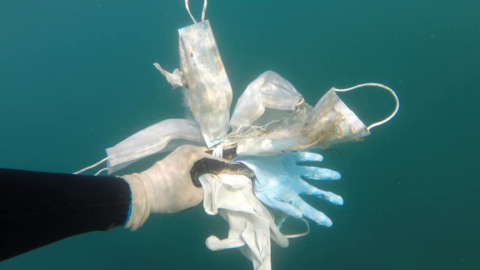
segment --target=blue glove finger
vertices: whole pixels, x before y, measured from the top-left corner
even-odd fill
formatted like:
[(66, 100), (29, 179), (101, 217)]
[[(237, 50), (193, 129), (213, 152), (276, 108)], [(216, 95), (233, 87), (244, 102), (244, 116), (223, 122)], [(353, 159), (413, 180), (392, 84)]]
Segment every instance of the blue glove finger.
[(336, 205), (343, 205), (344, 203), (343, 199), (342, 197), (331, 192), (321, 190), (309, 184), (302, 180), (301, 181), (300, 185), (301, 191), (300, 195), (308, 195), (315, 196), (322, 199), (330, 202)]
[(332, 222), (325, 214), (317, 210), (305, 202), (299, 197), (293, 203), (293, 205), (299, 209), (303, 214), (305, 216), (314, 221), (318, 224), (322, 226), (329, 227), (331, 227), (333, 223)]
[(323, 161), (323, 157), (320, 154), (308, 152), (292, 152), (287, 154), (289, 159), (293, 159), (296, 162), (319, 162)]
[(329, 169), (315, 167), (305, 166), (300, 166), (297, 168), (301, 174), (302, 175), (307, 178), (313, 180), (339, 180), (341, 177), (340, 173), (337, 172)]
[(263, 203), (273, 209), (291, 216), (298, 219), (302, 217), (302, 213), (300, 210), (293, 206), (285, 202), (279, 200), (272, 194), (260, 192), (255, 192), (255, 196)]

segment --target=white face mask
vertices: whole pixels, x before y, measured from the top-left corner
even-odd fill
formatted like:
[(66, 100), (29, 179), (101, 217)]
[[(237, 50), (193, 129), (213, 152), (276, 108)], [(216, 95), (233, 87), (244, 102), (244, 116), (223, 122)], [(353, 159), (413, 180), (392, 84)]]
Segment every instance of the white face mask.
[(106, 149), (107, 157), (100, 161), (73, 174), (78, 174), (96, 167), (107, 160), (107, 167), (98, 171), (95, 176), (107, 169), (110, 174), (122, 169), (144, 157), (157, 153), (171, 151), (184, 144), (200, 145), (204, 145), (202, 135), (199, 126), (195, 121), (183, 119), (167, 119), (146, 128), (129, 137), (112, 147)]
[(107, 166), (109, 174), (119, 170), (142, 158), (153, 154), (167, 151), (171, 151), (184, 144), (202, 145), (203, 139), (198, 124), (194, 121), (182, 119), (168, 119), (148, 127), (138, 132), (112, 147), (106, 149), (107, 157)]
[(203, 136), (208, 147), (210, 147), (223, 142), (227, 133), (230, 114), (230, 109), (232, 98), (232, 89), (222, 61), (208, 20), (204, 20), (206, 7), (206, 0), (204, 3), (204, 9), (202, 15), (202, 21), (197, 23), (189, 11), (188, 2), (186, 0), (186, 7), (195, 24), (178, 30), (179, 34), (179, 50), (180, 54), (181, 72), (177, 69), (172, 74), (166, 71), (158, 64), (154, 64), (167, 79), (167, 81), (175, 87), (182, 86), (186, 105), (191, 112), (195, 120), (199, 123)]
[[(370, 134), (371, 129), (388, 121), (395, 116), (399, 108), (399, 100), (393, 90), (383, 85), (374, 83), (366, 83), (346, 89), (339, 89), (333, 88), (326, 93), (318, 102), (312, 110), (305, 113), (303, 117), (297, 117), (294, 112), (291, 117), (296, 124), (288, 126), (284, 126), (278, 129), (266, 132), (265, 136), (261, 134), (257, 136), (241, 139), (237, 143), (237, 154), (242, 155), (271, 155), (280, 153), (286, 151), (303, 150), (307, 148), (316, 147), (324, 148), (337, 143), (359, 139)], [(349, 91), (366, 86), (373, 86), (382, 88), (390, 92), (395, 99), (396, 105), (394, 112), (385, 120), (372, 124), (367, 127), (343, 102), (336, 93)]]
[(211, 29), (209, 22), (205, 20), (206, 0), (204, 4), (204, 9), (202, 13), (202, 21), (197, 23), (190, 12), (187, 0), (186, 7), (195, 24), (178, 30), (179, 34), (179, 44), (181, 71), (177, 69), (172, 73), (165, 71), (158, 63), (153, 64), (166, 78), (169, 83), (175, 87), (182, 86), (186, 104), (196, 121), (177, 119), (166, 120), (151, 126), (131, 136), (113, 147), (107, 149), (107, 158), (75, 173), (80, 173), (97, 166), (107, 160), (107, 168), (100, 170), (97, 174), (106, 169), (110, 174), (129, 165), (143, 157), (164, 151), (170, 151), (187, 142), (191, 144), (213, 146), (223, 142), (228, 130), (229, 114), (232, 98), (232, 90)]

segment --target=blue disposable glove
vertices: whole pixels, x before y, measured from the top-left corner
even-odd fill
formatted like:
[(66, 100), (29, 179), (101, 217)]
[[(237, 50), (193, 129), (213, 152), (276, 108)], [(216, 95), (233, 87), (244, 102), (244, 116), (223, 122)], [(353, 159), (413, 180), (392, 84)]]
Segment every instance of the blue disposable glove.
[(322, 156), (318, 154), (307, 152), (293, 152), (272, 156), (239, 156), (234, 161), (243, 163), (255, 172), (256, 178), (254, 188), (254, 192), (257, 198), (263, 203), (271, 208), (296, 218), (307, 217), (320, 225), (328, 227), (332, 226), (332, 221), (323, 213), (317, 210), (305, 202), (299, 195), (312, 195), (328, 201), (337, 205), (343, 205), (343, 199), (334, 193), (321, 190), (305, 182), (301, 177), (313, 180), (338, 180), (342, 177), (339, 173), (329, 169), (299, 165), (298, 162), (319, 162), (323, 160)]

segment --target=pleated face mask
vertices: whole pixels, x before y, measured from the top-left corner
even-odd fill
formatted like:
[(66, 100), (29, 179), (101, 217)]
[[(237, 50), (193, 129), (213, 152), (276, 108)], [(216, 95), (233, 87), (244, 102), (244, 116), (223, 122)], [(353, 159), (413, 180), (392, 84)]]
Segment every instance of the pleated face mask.
[[(290, 123), (290, 126), (284, 126), (274, 129), (268, 129), (257, 136), (252, 136), (238, 140), (237, 155), (271, 155), (289, 151), (302, 150), (314, 147), (318, 147), (325, 148), (337, 143), (359, 139), (370, 134), (370, 130), (375, 127), (385, 123), (395, 116), (399, 108), (399, 101), (394, 91), (386, 86), (374, 83), (368, 83), (359, 85), (346, 89), (340, 89), (332, 88), (321, 98), (313, 109), (308, 109), (306, 113), (301, 111), (299, 108), (287, 118), (282, 120)], [(396, 101), (396, 105), (392, 114), (384, 120), (373, 124), (367, 127), (345, 104), (338, 96), (336, 92), (344, 92), (353, 90), (364, 86), (372, 86), (379, 87), (388, 91), (392, 94)], [(302, 113), (299, 118), (297, 111)]]
[(232, 89), (223, 64), (209, 21), (204, 19), (206, 10), (206, 0), (204, 3), (204, 7), (202, 15), (202, 21), (197, 23), (191, 14), (188, 5), (188, 1), (186, 1), (186, 7), (191, 17), (195, 24), (178, 30), (179, 34), (179, 46), (181, 70), (176, 69), (173, 73), (166, 72), (159, 64), (155, 63), (155, 67), (166, 77), (168, 82), (174, 87), (182, 86), (185, 103), (196, 121), (199, 123), (206, 145), (210, 147), (220, 143), (224, 140), (228, 130), (229, 114), (232, 98)]
[(183, 144), (205, 145), (211, 147), (224, 141), (229, 127), (230, 109), (232, 98), (232, 90), (211, 29), (209, 21), (205, 19), (207, 1), (204, 1), (204, 5), (201, 22), (197, 23), (191, 14), (189, 8), (188, 0), (185, 0), (186, 8), (195, 24), (179, 29), (179, 49), (181, 70), (176, 69), (173, 73), (169, 73), (156, 63), (154, 65), (173, 87), (182, 87), (185, 103), (194, 119), (171, 119), (160, 122), (134, 134), (116, 145), (107, 149), (107, 158), (75, 173), (79, 173), (97, 166), (107, 160), (107, 168), (100, 170), (97, 174), (104, 170), (112, 173), (127, 166), (144, 157), (164, 151), (170, 151)]

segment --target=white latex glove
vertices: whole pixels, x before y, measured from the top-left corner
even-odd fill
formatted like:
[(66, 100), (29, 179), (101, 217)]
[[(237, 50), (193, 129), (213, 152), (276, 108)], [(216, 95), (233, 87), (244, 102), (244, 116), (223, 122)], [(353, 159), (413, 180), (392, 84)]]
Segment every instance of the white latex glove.
[[(131, 213), (125, 227), (133, 231), (141, 227), (151, 213), (176, 213), (198, 205), (203, 200), (203, 190), (199, 182), (196, 187), (193, 181), (203, 173), (213, 173), (242, 174), (253, 178), (253, 172), (242, 164), (214, 158), (212, 155), (205, 153), (206, 148), (189, 145), (185, 145), (178, 148), (162, 160), (157, 162), (150, 168), (140, 173), (122, 176), (130, 185), (132, 197), (131, 208)], [(195, 170), (191, 169), (195, 164)]]

